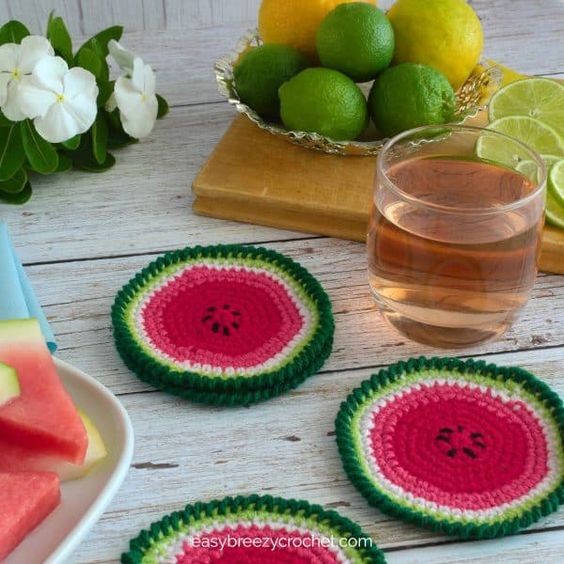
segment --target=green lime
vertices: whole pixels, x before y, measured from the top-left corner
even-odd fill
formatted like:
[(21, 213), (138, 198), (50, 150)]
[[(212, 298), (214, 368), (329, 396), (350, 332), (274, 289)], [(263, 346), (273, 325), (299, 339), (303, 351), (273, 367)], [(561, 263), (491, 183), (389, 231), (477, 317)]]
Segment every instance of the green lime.
[(528, 116), (539, 120), (557, 130), (560, 135), (564, 137), (564, 85), (552, 80), (544, 78), (531, 78), (517, 81), (509, 84), (495, 94), (492, 98), (489, 105), (489, 120), (493, 121), (508, 116)]
[(308, 60), (296, 49), (283, 45), (269, 44), (254, 48), (244, 54), (234, 68), (234, 80), (236, 89), (241, 101), (249, 106), (265, 119), (278, 120), (280, 115), (280, 103), (278, 91), (281, 85), (290, 79), (308, 66)]
[(454, 92), (446, 77), (440, 72), (428, 66), (414, 63), (404, 63), (388, 69), (378, 76), (371, 90), (369, 98), (369, 106), (372, 117), (378, 129), (386, 136), (392, 136), (402, 131), (420, 126), (447, 123), (454, 114), (456, 101)]
[(550, 169), (548, 187), (552, 192), (554, 199), (562, 206), (564, 206), (564, 159), (559, 159)]
[(394, 52), (394, 32), (390, 22), (384, 13), (373, 5), (360, 2), (353, 2), (339, 5), (326, 16), (317, 30), (316, 41), (318, 55), (323, 66), (337, 70), (345, 74), (357, 82), (365, 82), (374, 79), (378, 73), (385, 69), (390, 65)]
[(362, 92), (352, 80), (338, 71), (322, 68), (311, 68), (303, 71), (280, 87), (281, 112), (282, 120), (287, 130), (314, 132), (338, 141), (355, 139), (363, 132), (367, 124), (368, 116), (366, 101)]

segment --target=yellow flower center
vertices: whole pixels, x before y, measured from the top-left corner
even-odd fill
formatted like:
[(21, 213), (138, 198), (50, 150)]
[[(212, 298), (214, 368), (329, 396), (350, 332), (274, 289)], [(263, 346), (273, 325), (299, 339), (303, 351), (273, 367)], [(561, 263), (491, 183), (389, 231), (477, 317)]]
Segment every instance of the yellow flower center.
[(62, 94), (57, 94), (56, 97), (56, 101), (59, 103), (63, 103), (64, 101), (64, 95)]
[(11, 73), (14, 79), (18, 80), (21, 78), (21, 74), (20, 69), (16, 67), (12, 71), (12, 73)]

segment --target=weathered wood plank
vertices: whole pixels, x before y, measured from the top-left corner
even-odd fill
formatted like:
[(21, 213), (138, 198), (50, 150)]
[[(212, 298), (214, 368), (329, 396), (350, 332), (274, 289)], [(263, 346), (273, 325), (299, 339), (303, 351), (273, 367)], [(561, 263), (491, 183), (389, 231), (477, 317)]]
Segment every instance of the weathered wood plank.
[[(185, 503), (221, 497), (225, 495), (258, 493), (308, 499), (335, 509), (360, 523), (383, 548), (415, 546), (444, 541), (445, 537), (391, 518), (368, 506), (347, 479), (342, 469), (333, 434), (335, 416), (341, 402), (351, 390), (370, 374), (371, 370), (364, 369), (346, 372), (337, 372), (311, 379), (296, 391), (251, 408), (224, 409), (199, 406), (163, 394), (139, 393), (120, 396), (132, 418), (137, 441), (133, 465), (127, 480), (110, 508), (78, 550), (75, 562), (113, 562), (126, 546), (126, 540), (164, 514), (181, 508)], [(561, 352), (549, 349), (541, 352), (521, 352), (489, 357), (492, 361), (520, 365), (534, 372), (560, 393), (564, 392)], [(564, 511), (542, 520), (535, 528), (564, 526)], [(490, 556), (504, 557), (504, 541), (493, 541)], [(463, 544), (458, 548), (463, 555), (473, 545)]]
[(199, 167), (221, 135), (231, 116), (231, 109), (224, 104), (174, 109), (166, 120), (159, 121), (151, 137), (140, 143), (116, 152), (117, 164), (112, 170), (99, 175), (79, 172), (73, 172), (47, 177), (33, 177), (34, 195), (31, 201), (21, 208), (0, 204), (0, 215), (9, 225), (14, 242), (24, 262), (53, 261), (152, 252), (198, 243), (277, 240), (297, 237), (291, 232), (215, 220), (205, 220), (192, 214), (190, 184)]
[[(137, 256), (118, 260), (100, 260), (30, 266), (28, 271), (58, 339), (62, 358), (97, 376), (107, 386), (119, 393), (148, 389), (125, 369), (113, 349), (109, 313), (115, 294), (135, 273), (156, 257)], [(328, 239), (274, 243), (267, 246), (298, 260), (320, 280), (331, 298), (335, 313), (337, 327), (333, 354), (325, 366), (323, 371), (331, 371), (370, 366), (381, 366), (399, 359), (422, 354), (433, 355), (436, 351), (411, 342), (401, 337), (384, 322), (374, 306), (367, 283), (365, 250), (363, 245), (350, 242)], [(542, 349), (564, 345), (564, 276), (540, 275), (532, 295), (532, 299), (513, 328), (500, 339), (459, 353), (467, 356), (524, 349)], [(198, 237), (185, 242), (198, 245), (207, 239)]]
[(389, 564), (437, 564), (473, 563), (480, 564), (497, 560), (501, 562), (558, 564), (562, 559), (563, 540), (564, 534), (562, 530), (529, 535), (529, 534), (497, 540), (459, 544), (459, 543), (434, 547), (403, 550), (387, 554), (387, 560)]

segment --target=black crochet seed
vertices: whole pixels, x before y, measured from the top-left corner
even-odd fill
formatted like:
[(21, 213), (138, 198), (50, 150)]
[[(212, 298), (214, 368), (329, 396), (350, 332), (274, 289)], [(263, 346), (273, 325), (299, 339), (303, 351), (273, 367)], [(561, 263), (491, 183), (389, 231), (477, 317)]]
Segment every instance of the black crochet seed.
[[(483, 434), (477, 432), (473, 432), (469, 434), (471, 446), (465, 446), (459, 449), (455, 447), (450, 448), (444, 452), (449, 458), (455, 458), (460, 452), (471, 459), (476, 459), (478, 455), (474, 447), (485, 450), (486, 446), (483, 440)], [(435, 439), (438, 442), (443, 442), (450, 446), (453, 443), (452, 438), (455, 433), (464, 433), (464, 427), (461, 425), (457, 425), (456, 430), (448, 427), (444, 427), (440, 429), (438, 434)]]
[(240, 322), (233, 320), (227, 323), (218, 320), (216, 316), (218, 309), (227, 312), (229, 312), (232, 318), (239, 318), (242, 314), (236, 310), (232, 310), (230, 304), (223, 304), (221, 308), (211, 306), (206, 309), (206, 315), (203, 316), (201, 320), (203, 324), (210, 325), (211, 323), (211, 329), (213, 333), (218, 334), (218, 333), (228, 337), (232, 334), (232, 330), (238, 330), (240, 327)]

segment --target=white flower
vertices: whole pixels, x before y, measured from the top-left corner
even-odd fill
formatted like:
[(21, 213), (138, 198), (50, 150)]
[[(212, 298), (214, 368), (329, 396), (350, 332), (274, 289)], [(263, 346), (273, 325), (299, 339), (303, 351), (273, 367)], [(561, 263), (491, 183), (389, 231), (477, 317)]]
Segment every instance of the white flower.
[(109, 46), (110, 54), (126, 75), (118, 78), (115, 84), (113, 96), (108, 102), (108, 109), (112, 110), (115, 104), (120, 112), (120, 118), (125, 132), (133, 138), (139, 139), (147, 136), (152, 130), (158, 114), (158, 102), (155, 91), (155, 75), (150, 65), (146, 65), (141, 58), (134, 56), (115, 41), (110, 41)]
[(113, 39), (109, 41), (108, 46), (109, 53), (113, 59), (117, 64), (121, 70), (130, 75), (133, 73), (133, 70), (135, 55), (131, 52), (127, 50), (118, 42)]
[(93, 124), (97, 114), (97, 102), (98, 89), (94, 75), (90, 72), (80, 67), (69, 68), (66, 62), (61, 57), (46, 57), (39, 61), (33, 71), (32, 75), (24, 77), (20, 83), (19, 89), (20, 107), (26, 117), (33, 119), (36, 130), (44, 139), (52, 143), (63, 142), (79, 134), (86, 132)]
[(19, 106), (18, 89), (20, 82), (24, 76), (31, 74), (36, 64), (44, 57), (54, 55), (53, 47), (45, 37), (37, 36), (26, 36), (20, 44), (8, 43), (0, 46), (0, 108), (5, 116), (11, 121), (21, 121), (26, 117), (21, 111)]

